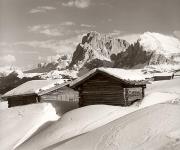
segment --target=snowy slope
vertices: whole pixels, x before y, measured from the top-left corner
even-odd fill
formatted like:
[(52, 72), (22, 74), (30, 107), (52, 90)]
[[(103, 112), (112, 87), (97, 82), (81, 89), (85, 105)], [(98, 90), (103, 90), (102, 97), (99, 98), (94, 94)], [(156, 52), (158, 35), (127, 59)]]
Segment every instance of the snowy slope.
[(116, 120), (112, 122), (93, 131), (75, 138), (61, 145), (55, 147), (53, 150), (122, 150), (160, 150), (169, 149), (167, 150), (176, 149), (176, 150), (180, 149), (180, 121), (179, 117), (180, 111), (180, 105), (168, 104), (160, 104), (150, 107), (146, 108), (130, 114)]
[(42, 104), (38, 104), (28, 105), (21, 107), (14, 107), (9, 109), (1, 110), (0, 111), (0, 149), (5, 150), (12, 150), (14, 149), (23, 142), (31, 136), (40, 126), (49, 121), (53, 121), (58, 119), (59, 118), (56, 114), (56, 113), (55, 109), (51, 106), (51, 104), (44, 103)]
[(144, 48), (144, 49), (148, 51), (153, 51), (154, 49), (157, 53), (164, 54), (166, 56), (168, 56), (172, 54), (175, 54), (180, 53), (180, 41), (174, 37), (165, 35), (159, 33), (149, 32), (145, 32), (144, 34), (140, 35), (140, 38), (138, 39), (140, 43)]
[(150, 83), (152, 84), (147, 84), (146, 93), (145, 91), (146, 95), (156, 92), (167, 93), (173, 94), (177, 94), (180, 95), (180, 78), (176, 78), (172, 80), (157, 81)]
[(157, 81), (150, 83), (152, 84), (147, 84), (147, 87), (145, 91), (145, 97), (141, 103), (140, 102), (140, 106), (139, 104), (140, 109), (145, 107), (153, 105), (159, 103), (164, 103), (170, 101), (170, 102), (179, 101), (180, 99), (180, 78), (176, 78), (172, 80)]
[(50, 149), (59, 145), (66, 140), (70, 139), (74, 137), (90, 131), (106, 124), (118, 118), (140, 109), (142, 109), (149, 106), (160, 103), (164, 103), (168, 101), (174, 101), (179, 99), (180, 95), (179, 91), (180, 87), (180, 78), (177, 78), (173, 80), (161, 81), (153, 82), (153, 84), (148, 85), (146, 91), (146, 95), (143, 101), (135, 104), (129, 107), (112, 106), (100, 105), (94, 105), (81, 108), (71, 111), (63, 115), (62, 118), (52, 125), (36, 135), (32, 137), (26, 142), (22, 144), (22, 145), (18, 148), (22, 150), (26, 150), (35, 149), (33, 150), (50, 147)]
[(61, 142), (70, 138), (74, 137), (92, 130), (104, 125), (122, 116), (135, 110), (137, 108), (133, 106), (133, 107), (129, 108), (115, 106), (101, 105), (100, 105), (93, 105), (91, 106), (83, 107), (69, 112), (63, 115), (60, 120), (59, 120), (55, 123), (38, 134), (29, 139), (29, 140), (21, 145), (18, 149), (23, 150), (38, 150), (49, 147), (50, 146), (55, 145)]

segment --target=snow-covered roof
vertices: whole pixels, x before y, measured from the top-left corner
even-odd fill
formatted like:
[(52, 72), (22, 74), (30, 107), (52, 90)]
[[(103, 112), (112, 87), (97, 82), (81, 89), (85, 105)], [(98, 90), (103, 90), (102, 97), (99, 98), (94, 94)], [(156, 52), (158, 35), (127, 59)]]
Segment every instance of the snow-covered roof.
[(128, 70), (116, 68), (106, 68), (100, 67), (102, 68), (97, 68), (92, 70), (86, 74), (73, 81), (70, 85), (72, 87), (74, 87), (80, 84), (87, 79), (88, 79), (95, 74), (99, 72), (104, 73), (110, 76), (114, 77), (123, 81), (129, 84), (146, 84), (144, 83), (145, 79), (143, 75), (134, 70)]
[(173, 72), (165, 72), (161, 73), (154, 73), (153, 76), (172, 76), (173, 74)]
[(59, 84), (46, 90), (44, 90), (38, 93), (38, 95), (43, 95), (51, 92), (61, 88), (69, 85), (71, 83), (69, 82), (64, 82), (66, 83)]
[(4, 94), (3, 97), (8, 97), (22, 95), (26, 95), (37, 94), (37, 95), (41, 92), (49, 89), (58, 85), (59, 84), (61, 84), (65, 82), (61, 79), (59, 80), (35, 80), (29, 81), (19, 86)]

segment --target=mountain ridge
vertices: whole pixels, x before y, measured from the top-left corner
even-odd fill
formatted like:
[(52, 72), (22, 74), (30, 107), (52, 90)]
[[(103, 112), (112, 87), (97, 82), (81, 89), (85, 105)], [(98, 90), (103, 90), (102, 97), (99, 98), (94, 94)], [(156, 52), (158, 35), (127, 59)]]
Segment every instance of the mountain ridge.
[(129, 68), (142, 68), (149, 65), (173, 64), (178, 64), (180, 61), (180, 41), (175, 37), (153, 32), (146, 32), (140, 35), (137, 41), (133, 44), (128, 43), (127, 41), (116, 37), (111, 34), (102, 34), (95, 31), (91, 31), (83, 36), (81, 41), (77, 46), (72, 56), (64, 60), (60, 59), (65, 56), (60, 56), (56, 58), (56, 60), (51, 62), (38, 64), (38, 68), (26, 72), (49, 72), (53, 70), (71, 70), (80, 71), (84, 70), (88, 71), (94, 68), (99, 67), (106, 67)]

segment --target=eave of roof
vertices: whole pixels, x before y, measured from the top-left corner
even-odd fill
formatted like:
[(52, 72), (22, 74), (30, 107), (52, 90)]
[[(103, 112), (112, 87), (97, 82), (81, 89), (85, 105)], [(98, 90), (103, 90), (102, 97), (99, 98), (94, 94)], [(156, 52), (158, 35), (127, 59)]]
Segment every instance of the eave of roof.
[(3, 95), (0, 97), (5, 98), (16, 97), (29, 96), (39, 96), (35, 93), (29, 93), (27, 94), (15, 95), (7, 96), (3, 96)]

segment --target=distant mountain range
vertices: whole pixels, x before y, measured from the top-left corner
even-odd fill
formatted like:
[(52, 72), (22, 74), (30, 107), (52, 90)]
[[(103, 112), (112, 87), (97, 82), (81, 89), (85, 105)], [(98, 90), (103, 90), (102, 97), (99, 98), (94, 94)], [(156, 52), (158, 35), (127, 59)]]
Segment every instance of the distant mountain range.
[(142, 68), (149, 65), (172, 64), (172, 65), (180, 63), (180, 41), (174, 37), (165, 35), (158, 33), (145, 32), (144, 34), (140, 35), (139, 39), (135, 43), (131, 44), (124, 40), (119, 38), (115, 38), (112, 34), (101, 34), (97, 32), (93, 31), (88, 33), (82, 37), (82, 41), (78, 44), (72, 56), (66, 55), (60, 55), (50, 62), (42, 63), (38, 64), (38, 68), (31, 70), (25, 72), (28, 73), (41, 73), (48, 72), (54, 70), (74, 70), (82, 72), (90, 70), (97, 67), (105, 67), (126, 68)]
[(130, 44), (126, 41), (122, 39), (114, 38), (110, 35), (106, 35), (95, 32), (90, 32), (82, 38), (82, 42), (78, 44), (78, 45), (73, 55), (72, 60), (69, 66), (70, 69), (77, 69), (81, 72), (87, 72), (87, 71), (97, 67), (104, 67), (127, 68), (142, 68), (148, 65), (174, 64), (178, 64), (180, 59), (180, 41), (174, 37), (164, 35), (157, 33), (153, 33), (147, 32), (141, 35), (138, 40), (134, 44)]
[(24, 72), (26, 73), (42, 73), (49, 72), (53, 70), (62, 70), (66, 69), (69, 65), (71, 61), (72, 57), (73, 56), (69, 55), (65, 54), (67, 55), (58, 55), (50, 57), (50, 60), (48, 60), (44, 62), (39, 63), (37, 66), (37, 68), (30, 70)]

